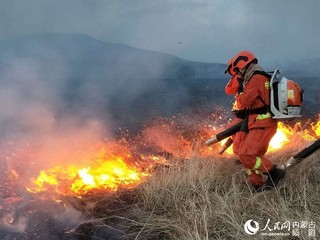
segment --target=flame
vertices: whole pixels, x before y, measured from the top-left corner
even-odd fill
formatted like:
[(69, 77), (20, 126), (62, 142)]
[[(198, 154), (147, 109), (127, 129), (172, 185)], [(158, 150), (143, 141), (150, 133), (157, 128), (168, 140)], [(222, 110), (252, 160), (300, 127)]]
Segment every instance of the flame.
[(268, 151), (274, 151), (280, 149), (288, 143), (289, 143), (289, 139), (293, 133), (290, 128), (291, 127), (285, 126), (282, 122), (278, 122), (277, 131), (276, 133), (270, 141)]
[(319, 121), (315, 122), (317, 123), (312, 123), (311, 125), (312, 129), (315, 133), (317, 137), (320, 137), (320, 114), (317, 116), (319, 117)]
[(153, 164), (161, 158), (151, 156), (146, 158), (146, 156), (133, 158), (126, 148), (124, 152), (111, 153), (105, 149), (101, 149), (92, 161), (90, 166), (82, 167), (73, 165), (63, 166), (59, 166), (46, 170), (41, 170), (38, 176), (33, 182), (31, 186), (27, 187), (28, 191), (33, 193), (42, 192), (53, 189), (58, 193), (64, 195), (82, 195), (87, 193), (92, 190), (108, 190), (115, 191), (121, 187), (126, 188), (131, 188), (136, 186), (143, 182), (147, 176), (150, 176), (150, 170)]
[[(139, 154), (134, 155), (124, 146), (119, 142), (114, 142), (106, 144), (96, 152), (92, 159), (88, 159), (85, 164), (67, 164), (40, 171), (38, 175), (27, 188), (28, 191), (35, 193), (54, 190), (53, 191), (63, 195), (73, 195), (80, 196), (94, 190), (101, 190), (116, 191), (120, 188), (133, 188), (145, 181), (150, 175), (155, 164), (167, 164), (167, 161), (162, 156), (146, 156)], [(223, 126), (202, 125), (199, 131), (198, 140), (190, 134), (185, 137), (177, 131), (166, 124), (164, 128), (152, 128), (145, 132), (148, 140), (147, 146), (153, 143), (157, 143), (156, 147), (165, 153), (169, 153), (176, 157), (191, 157), (196, 152), (198, 157), (205, 157), (218, 156), (217, 154), (219, 149), (214, 145), (207, 147), (203, 143), (207, 136), (211, 136), (223, 129)], [(294, 147), (301, 143), (306, 144), (317, 139), (320, 135), (320, 120), (314, 122), (308, 121), (303, 125), (301, 121), (292, 126), (286, 124), (282, 122), (278, 122), (277, 132), (271, 140), (269, 146), (268, 152), (274, 152), (287, 149)], [(232, 146), (225, 151), (225, 155), (229, 156), (233, 154)], [(226, 140), (219, 142), (222, 147)]]

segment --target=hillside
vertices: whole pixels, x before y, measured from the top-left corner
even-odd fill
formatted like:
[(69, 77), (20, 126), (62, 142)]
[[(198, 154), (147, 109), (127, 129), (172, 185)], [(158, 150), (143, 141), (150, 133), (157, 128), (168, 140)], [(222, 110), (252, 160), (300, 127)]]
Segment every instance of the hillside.
[(99, 41), (83, 34), (45, 34), (41, 35), (34, 35), (2, 40), (0, 41), (1, 59), (2, 64), (7, 62), (14, 58), (27, 59), (36, 60), (40, 62), (44, 60), (51, 60), (58, 64), (60, 60), (68, 64), (68, 66), (76, 77), (87, 77), (91, 79), (94, 77), (103, 77), (110, 71), (121, 68), (122, 71), (117, 72), (119, 77), (128, 77), (128, 75), (138, 78), (142, 77), (147, 78), (151, 76), (169, 78), (174, 78), (178, 76), (195, 77), (210, 77), (215, 76), (215, 78), (221, 77), (223, 74), (220, 70), (224, 68), (223, 64), (208, 64), (184, 60), (168, 54), (145, 50), (118, 44)]

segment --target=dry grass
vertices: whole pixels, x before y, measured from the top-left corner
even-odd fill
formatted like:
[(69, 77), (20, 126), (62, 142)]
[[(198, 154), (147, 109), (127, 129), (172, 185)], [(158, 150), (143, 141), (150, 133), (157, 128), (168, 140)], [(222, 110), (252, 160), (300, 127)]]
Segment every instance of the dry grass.
[[(313, 221), (317, 223), (317, 236), (320, 236), (319, 230), (320, 214), (320, 168), (319, 153), (316, 153), (289, 171), (278, 189), (260, 193), (252, 193), (250, 186), (246, 185), (245, 177), (241, 171), (241, 165), (237, 165), (234, 160), (226, 159), (194, 159), (173, 161), (174, 165), (167, 168), (158, 169), (150, 179), (135, 190), (122, 192), (112, 199), (103, 198), (103, 200), (95, 203), (88, 213), (94, 220), (81, 226), (79, 232), (78, 239), (85, 239), (89, 236), (95, 236), (91, 239), (193, 239), (253, 239), (245, 233), (243, 227), (246, 220), (253, 219), (259, 222), (262, 229), (269, 217), (272, 225), (278, 221), (282, 223), (286, 221)], [(301, 232), (300, 239), (309, 239), (307, 230)], [(263, 239), (267, 238), (257, 234), (254, 239)]]

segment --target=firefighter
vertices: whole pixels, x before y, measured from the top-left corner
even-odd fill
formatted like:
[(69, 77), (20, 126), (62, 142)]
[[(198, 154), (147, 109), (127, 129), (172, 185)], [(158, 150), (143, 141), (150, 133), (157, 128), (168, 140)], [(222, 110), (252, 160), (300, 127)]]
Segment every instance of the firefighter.
[(225, 73), (229, 73), (232, 77), (225, 89), (227, 94), (236, 94), (235, 99), (235, 104), (233, 112), (237, 118), (243, 120), (241, 131), (234, 136), (236, 145), (234, 151), (244, 167), (245, 172), (248, 176), (248, 181), (257, 191), (274, 188), (280, 179), (284, 177), (285, 173), (283, 166), (278, 166), (273, 164), (264, 156), (267, 151), (270, 140), (275, 135), (277, 128), (277, 121), (273, 119), (270, 111), (269, 88), (270, 77), (258, 64), (257, 58), (250, 51), (242, 51), (228, 61), (228, 67)]

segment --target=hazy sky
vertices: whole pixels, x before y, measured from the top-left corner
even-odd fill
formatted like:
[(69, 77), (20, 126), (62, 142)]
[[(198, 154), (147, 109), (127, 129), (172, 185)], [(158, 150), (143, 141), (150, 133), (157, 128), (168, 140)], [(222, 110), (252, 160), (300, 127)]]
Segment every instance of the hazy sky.
[(257, 56), (266, 60), (307, 58), (320, 56), (320, 12), (320, 0), (314, 0), (174, 0), (25, 0), (0, 0), (0, 38), (48, 32), (59, 33), (84, 33), (100, 40), (125, 44), (136, 47), (169, 53), (186, 59), (213, 62), (225, 62), (238, 51), (247, 49), (253, 51)]

